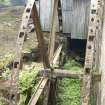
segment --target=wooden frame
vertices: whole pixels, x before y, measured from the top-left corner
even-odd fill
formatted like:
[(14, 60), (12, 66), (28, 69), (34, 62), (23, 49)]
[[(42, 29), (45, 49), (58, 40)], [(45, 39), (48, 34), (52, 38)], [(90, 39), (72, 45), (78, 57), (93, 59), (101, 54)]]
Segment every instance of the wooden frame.
[[(97, 14), (98, 9), (102, 9), (99, 4), (98, 5), (99, 0), (91, 0), (90, 13), (89, 27), (87, 41), (86, 56), (85, 60), (84, 73), (76, 73), (65, 70), (57, 69), (53, 69), (53, 65), (56, 64), (56, 63), (58, 59), (63, 45), (60, 45), (57, 50), (58, 51), (54, 52), (55, 43), (56, 25), (56, 20), (57, 10), (59, 11), (57, 12), (61, 12), (61, 5), (60, 0), (54, 0), (54, 7), (52, 21), (52, 25), (50, 39), (48, 52), (45, 47), (45, 43), (42, 31), (41, 30), (41, 26), (40, 21), (37, 10), (35, 2), (35, 0), (29, 0), (28, 4), (27, 5), (23, 14), (22, 21), (19, 33), (17, 40), (16, 49), (16, 55), (14, 59), (12, 75), (11, 74), (10, 91), (10, 105), (13, 105), (13, 103), (11, 99), (13, 93), (16, 97), (15, 98), (15, 105), (17, 105), (17, 84), (19, 73), (21, 62), (22, 54), (22, 49), (24, 42), (25, 37), (27, 33), (27, 27), (30, 16), (32, 16), (33, 22), (35, 26), (36, 32), (37, 37), (39, 45), (41, 56), (43, 61), (44, 69), (44, 70), (40, 72), (43, 74), (43, 78), (39, 83), (39, 84), (28, 105), (36, 105), (39, 98), (47, 85), (48, 89), (47, 100), (48, 102), (50, 87), (49, 82), (50, 84), (49, 77), (52, 78), (53, 76), (58, 77), (63, 77), (61, 78), (67, 77), (65, 78), (81, 79), (83, 80), (81, 101), (81, 105), (89, 105), (90, 88), (92, 79), (100, 80), (100, 74), (92, 74), (93, 65), (94, 61), (94, 39), (96, 35), (96, 28), (98, 24), (97, 23), (97, 19), (100, 17)], [(58, 13), (59, 17), (59, 23), (62, 27), (62, 18), (61, 20), (62, 15), (61, 13)], [(16, 89), (16, 92), (14, 93), (13, 89)], [(60, 28), (60, 32), (62, 32), (62, 28)], [(47, 102), (46, 102), (46, 105), (49, 103)], [(58, 7), (59, 5), (60, 7)], [(101, 3), (101, 0), (100, 1)]]

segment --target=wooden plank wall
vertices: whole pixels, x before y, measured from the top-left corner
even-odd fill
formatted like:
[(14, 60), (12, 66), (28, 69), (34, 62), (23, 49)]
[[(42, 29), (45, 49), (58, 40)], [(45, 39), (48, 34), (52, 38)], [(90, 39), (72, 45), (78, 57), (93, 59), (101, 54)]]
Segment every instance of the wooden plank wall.
[[(71, 37), (75, 39), (85, 39), (87, 34), (88, 22), (88, 16), (90, 4), (90, 0), (61, 0), (62, 4), (62, 8), (63, 22), (63, 32), (66, 33), (71, 33)], [(51, 27), (52, 10), (53, 4), (53, 0), (40, 0), (40, 18), (42, 26), (43, 31), (50, 31)], [(59, 32), (58, 28), (58, 24), (57, 27), (57, 29)]]

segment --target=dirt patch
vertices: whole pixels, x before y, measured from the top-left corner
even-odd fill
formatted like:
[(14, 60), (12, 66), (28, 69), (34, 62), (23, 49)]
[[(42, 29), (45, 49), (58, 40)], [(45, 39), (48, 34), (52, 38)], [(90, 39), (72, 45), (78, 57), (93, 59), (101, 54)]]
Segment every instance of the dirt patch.
[[(19, 30), (20, 24), (21, 24), (21, 20), (24, 9), (24, 7), (22, 6), (18, 6), (14, 7), (11, 7), (2, 9), (0, 13), (0, 55), (3, 55), (7, 53), (7, 52), (14, 53), (15, 49), (16, 41)], [(37, 45), (37, 41), (36, 38), (35, 33), (33, 33), (29, 35), (29, 39), (25, 44), (24, 49), (28, 49), (29, 47), (29, 49), (35, 47)]]

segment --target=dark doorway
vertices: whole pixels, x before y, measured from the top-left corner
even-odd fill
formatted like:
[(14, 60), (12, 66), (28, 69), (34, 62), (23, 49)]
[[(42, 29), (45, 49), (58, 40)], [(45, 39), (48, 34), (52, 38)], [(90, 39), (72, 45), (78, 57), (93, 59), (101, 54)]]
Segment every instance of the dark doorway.
[(80, 59), (84, 59), (85, 57), (86, 43), (86, 39), (72, 39), (69, 37), (67, 37), (67, 54), (72, 57), (76, 58), (79, 57)]

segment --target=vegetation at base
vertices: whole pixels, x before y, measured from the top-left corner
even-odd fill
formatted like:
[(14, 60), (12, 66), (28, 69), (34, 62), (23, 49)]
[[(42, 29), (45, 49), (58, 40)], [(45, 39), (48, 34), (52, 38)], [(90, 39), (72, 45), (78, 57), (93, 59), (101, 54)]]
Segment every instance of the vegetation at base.
[(19, 79), (19, 87), (20, 93), (25, 94), (26, 94), (27, 90), (31, 88), (35, 89), (34, 88), (35, 84), (37, 84), (38, 79), (39, 79), (37, 75), (38, 73), (38, 71), (36, 70), (32, 70), (30, 71), (29, 69), (28, 71), (24, 71), (20, 72)]
[[(65, 78), (61, 80), (58, 80), (58, 92), (57, 90), (58, 94), (57, 105), (80, 105), (80, 80), (70, 79)], [(68, 60), (64, 66), (64, 69), (69, 70), (71, 70), (75, 72), (81, 72), (82, 67), (81, 64), (80, 64), (74, 60), (73, 59), (69, 59), (71, 60)]]
[(37, 84), (39, 79), (37, 75), (38, 73), (38, 71), (36, 70), (27, 70), (29, 71), (24, 70), (20, 73), (19, 78), (19, 85), (20, 99), (19, 105), (26, 105), (24, 104), (28, 103), (30, 96), (31, 94), (32, 96), (32, 94), (35, 89), (36, 85)]
[(69, 59), (66, 63), (65, 62), (64, 69), (76, 72), (81, 72), (82, 70), (82, 65), (73, 59)]
[[(29, 92), (31, 96), (34, 90), (35, 92), (35, 88), (40, 78), (38, 76), (38, 70), (35, 69), (30, 67), (30, 68), (25, 69), (21, 71), (20, 70), (19, 79), (19, 84), (18, 82), (20, 96), (20, 100), (19, 105), (24, 105), (26, 104), (28, 100), (27, 99), (29, 96)], [(13, 55), (9, 54), (6, 55), (0, 58), (0, 69), (2, 73), (2, 75), (0, 75), (0, 79), (3, 80), (8, 80), (6, 79), (10, 78), (11, 72), (10, 67), (9, 69), (7, 65), (13, 60)], [(5, 103), (3, 103), (4, 98), (3, 98), (1, 94), (0, 99), (0, 105), (5, 105)]]

